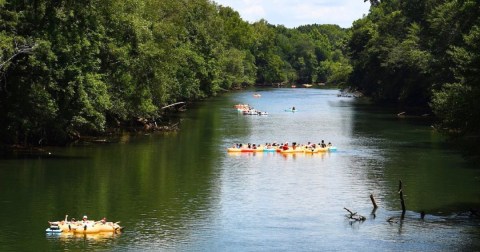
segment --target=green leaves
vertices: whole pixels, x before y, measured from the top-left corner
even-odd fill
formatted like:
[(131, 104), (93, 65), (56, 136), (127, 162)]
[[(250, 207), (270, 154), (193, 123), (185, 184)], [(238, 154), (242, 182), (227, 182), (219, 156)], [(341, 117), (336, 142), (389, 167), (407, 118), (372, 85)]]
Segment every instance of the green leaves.
[(72, 129), (83, 129), (83, 131), (101, 131), (104, 129), (106, 121), (105, 116), (107, 110), (110, 109), (111, 105), (110, 97), (107, 91), (107, 85), (102, 80), (102, 76), (98, 74), (87, 73), (84, 77), (77, 79), (75, 94), (76, 96), (74, 105), (79, 109), (74, 114), (71, 121), (71, 125)]
[(440, 91), (435, 91), (432, 101), (432, 106), (435, 114), (442, 118), (439, 129), (457, 134), (464, 134), (469, 127), (469, 122), (472, 118), (471, 102), (473, 97), (471, 95), (472, 89), (460, 83), (455, 83), (451, 84), (445, 84)]
[(455, 63), (452, 68), (457, 82), (452, 84), (445, 84), (440, 91), (434, 91), (434, 98), (432, 101), (432, 109), (443, 119), (438, 125), (443, 129), (452, 130), (457, 134), (478, 136), (480, 132), (480, 102), (478, 98), (480, 94), (480, 26), (477, 24), (472, 27), (468, 33), (464, 35), (464, 45), (452, 46), (448, 53)]
[(446, 132), (463, 135), (478, 135), (480, 131), (480, 103), (478, 98), (480, 94), (480, 20), (480, 3), (474, 0), (458, 1), (430, 1), (383, 1), (371, 9), (368, 16), (354, 23), (348, 45), (353, 65), (353, 70), (350, 79), (352, 87), (361, 90), (379, 100), (401, 103), (408, 106), (429, 104), (431, 108), (440, 119), (438, 126)]
[(1, 140), (7, 143), (36, 143), (40, 139), (49, 139), (53, 142), (64, 142), (68, 135), (102, 132), (110, 125), (139, 118), (156, 118), (161, 115), (160, 107), (179, 101), (190, 101), (215, 95), (221, 91), (259, 83), (330, 81), (335, 84), (344, 82), (344, 75), (349, 72), (348, 61), (343, 54), (346, 31), (337, 26), (312, 25), (293, 29), (270, 25), (264, 20), (251, 24), (243, 20), (237, 12), (228, 7), (219, 6), (208, 0), (171, 1), (153, 0), (129, 0), (49, 1), (45, 0), (29, 1), (0, 0), (0, 106), (0, 113), (6, 115), (0, 127)]

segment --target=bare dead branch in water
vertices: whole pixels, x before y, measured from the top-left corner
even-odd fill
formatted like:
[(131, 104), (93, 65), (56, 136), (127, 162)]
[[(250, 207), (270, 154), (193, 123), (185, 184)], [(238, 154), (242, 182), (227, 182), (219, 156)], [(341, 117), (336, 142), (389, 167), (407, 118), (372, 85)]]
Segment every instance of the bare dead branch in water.
[(378, 205), (377, 205), (375, 200), (373, 194), (370, 194), (370, 198), (374, 208), (375, 209), (379, 208), (378, 207)]
[(362, 222), (366, 220), (366, 217), (363, 216), (356, 213), (357, 212), (352, 212), (352, 211), (344, 207), (345, 210), (349, 212), (349, 215), (346, 215), (346, 217), (352, 220), (356, 221), (360, 221)]
[(401, 205), (402, 209), (402, 219), (404, 218), (406, 210), (404, 198), (403, 191), (402, 181), (400, 179), (399, 182), (399, 187), (398, 192), (400, 196)]

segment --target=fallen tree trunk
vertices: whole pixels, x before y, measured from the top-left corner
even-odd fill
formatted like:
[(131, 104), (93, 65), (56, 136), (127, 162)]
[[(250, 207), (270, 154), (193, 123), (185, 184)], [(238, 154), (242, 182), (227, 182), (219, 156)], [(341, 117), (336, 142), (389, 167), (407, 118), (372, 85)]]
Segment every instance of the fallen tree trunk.
[(178, 102), (176, 103), (175, 103), (165, 106), (161, 108), (162, 110), (167, 108), (170, 107), (175, 106), (180, 104), (184, 104), (186, 102)]

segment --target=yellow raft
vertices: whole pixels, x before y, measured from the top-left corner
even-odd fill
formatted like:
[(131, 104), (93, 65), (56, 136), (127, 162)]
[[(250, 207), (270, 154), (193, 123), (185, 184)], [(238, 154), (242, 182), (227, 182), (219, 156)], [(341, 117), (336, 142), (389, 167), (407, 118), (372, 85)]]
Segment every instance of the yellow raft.
[(90, 221), (87, 223), (81, 223), (74, 229), (74, 233), (79, 234), (94, 234), (104, 232), (116, 232), (121, 230), (121, 228), (117, 223), (109, 222), (101, 223), (103, 222), (90, 222)]
[(109, 238), (114, 238), (117, 234), (113, 232), (102, 232), (90, 234), (84, 234), (69, 232), (63, 233), (63, 232), (57, 235), (61, 239), (70, 240), (68, 239), (77, 238), (82, 238), (90, 240), (103, 240)]
[(120, 222), (94, 221), (90, 220), (88, 221), (63, 221), (49, 222), (50, 225), (56, 225), (60, 228), (62, 233), (88, 234), (95, 234), (104, 232), (108, 232), (117, 233), (124, 229), (118, 223)]
[(330, 149), (328, 147), (320, 148), (322, 147), (313, 148), (302, 146), (298, 147), (295, 148), (295, 149), (292, 147), (288, 147), (290, 148), (286, 150), (280, 149), (280, 151), (279, 152), (283, 154), (300, 153), (313, 153), (326, 152)]

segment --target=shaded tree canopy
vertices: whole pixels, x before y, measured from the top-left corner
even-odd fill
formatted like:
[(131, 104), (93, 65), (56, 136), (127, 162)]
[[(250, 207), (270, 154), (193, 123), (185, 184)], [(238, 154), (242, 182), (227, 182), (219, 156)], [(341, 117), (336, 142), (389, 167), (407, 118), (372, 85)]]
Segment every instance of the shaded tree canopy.
[(393, 0), (391, 1), (373, 1), (368, 15), (354, 22), (348, 44), (348, 52), (353, 68), (349, 83), (350, 87), (359, 90), (381, 102), (390, 102), (410, 106), (429, 106), (439, 119), (438, 129), (456, 135), (478, 138), (480, 131), (480, 78), (480, 2), (475, 0), (429, 0), (425, 1), (403, 0)]
[(317, 25), (305, 26), (294, 29), (271, 25), (264, 20), (254, 23), (245, 22), (236, 11), (207, 0), (172, 1), (154, 0), (125, 0), (45, 1), (1, 0), (0, 5), (0, 112), (2, 116), (0, 127), (0, 141), (6, 144), (30, 144), (39, 142), (62, 143), (75, 135), (102, 132), (108, 127), (139, 118), (155, 119), (161, 116), (160, 107), (180, 101), (192, 101), (215, 95), (225, 90), (262, 83), (290, 82), (294, 83), (329, 82), (335, 84), (345, 83), (351, 68), (348, 60), (345, 56), (347, 31), (335, 25)]

